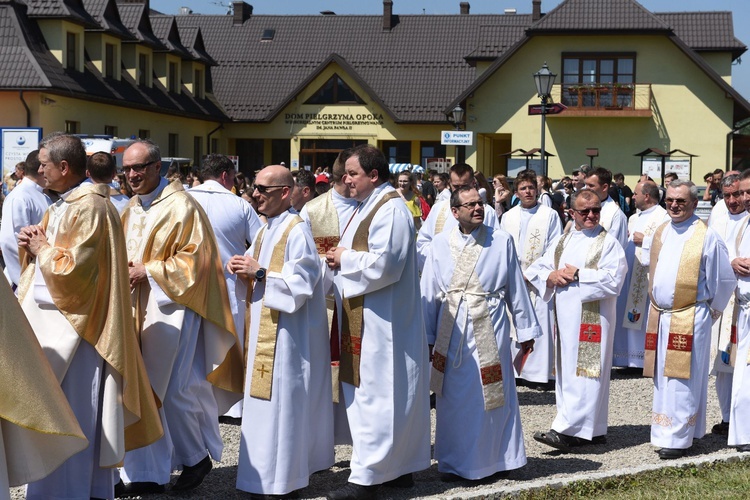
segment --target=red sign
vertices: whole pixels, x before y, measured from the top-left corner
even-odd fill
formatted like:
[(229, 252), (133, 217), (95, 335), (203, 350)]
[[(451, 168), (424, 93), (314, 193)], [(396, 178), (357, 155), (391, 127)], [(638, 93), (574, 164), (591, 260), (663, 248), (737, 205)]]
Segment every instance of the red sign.
[[(557, 114), (567, 109), (567, 107), (560, 103), (555, 103), (546, 105), (546, 114)], [(528, 105), (528, 115), (542, 115), (542, 104), (536, 105)]]

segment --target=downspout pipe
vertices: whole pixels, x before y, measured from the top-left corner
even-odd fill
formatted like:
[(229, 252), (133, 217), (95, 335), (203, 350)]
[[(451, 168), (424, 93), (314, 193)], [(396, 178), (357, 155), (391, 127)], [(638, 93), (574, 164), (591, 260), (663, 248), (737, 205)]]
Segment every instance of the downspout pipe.
[(28, 105), (24, 99), (24, 92), (23, 90), (19, 90), (19, 98), (24, 107), (26, 111), (26, 127), (31, 127), (31, 113), (30, 109)]
[(209, 154), (213, 153), (211, 146), (211, 136), (218, 131), (223, 129), (224, 128), (223, 124), (219, 124), (216, 128), (209, 132), (207, 136), (207, 149)]

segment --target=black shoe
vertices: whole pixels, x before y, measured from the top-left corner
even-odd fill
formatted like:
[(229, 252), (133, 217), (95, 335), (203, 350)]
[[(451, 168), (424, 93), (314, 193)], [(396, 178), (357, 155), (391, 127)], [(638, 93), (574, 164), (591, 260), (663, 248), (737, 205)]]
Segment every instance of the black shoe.
[(380, 486), (381, 485), (368, 485), (368, 486), (347, 482), (346, 485), (334, 491), (328, 493), (325, 497), (329, 500), (375, 500), (377, 496), (377, 492)]
[(181, 474), (174, 485), (171, 487), (171, 491), (189, 491), (199, 486), (203, 481), (206, 476), (212, 469), (212, 463), (210, 457), (207, 456), (197, 464), (193, 466), (184, 466)]
[(682, 458), (687, 450), (683, 449), (662, 448), (658, 452), (659, 458), (664, 460), (668, 460)]
[(125, 498), (141, 496), (145, 494), (157, 494), (165, 492), (165, 486), (154, 482), (133, 482), (125, 484), (121, 479), (115, 486), (115, 498)]
[(711, 430), (711, 433), (716, 435), (727, 436), (729, 432), (729, 422), (728, 422), (723, 421), (719, 423), (714, 425)]
[(236, 417), (224, 416), (224, 415), (219, 417), (219, 423), (230, 425), (241, 426), (242, 421), (242, 417)]
[(412, 473), (407, 473), (395, 479), (383, 483), (383, 486), (387, 487), (398, 488), (410, 488), (414, 486), (414, 481)]
[(546, 432), (535, 432), (532, 439), (564, 452), (569, 452), (571, 447), (572, 437), (561, 434), (553, 430)]
[(750, 452), (750, 444), (745, 444), (737, 447), (737, 450), (740, 452)]

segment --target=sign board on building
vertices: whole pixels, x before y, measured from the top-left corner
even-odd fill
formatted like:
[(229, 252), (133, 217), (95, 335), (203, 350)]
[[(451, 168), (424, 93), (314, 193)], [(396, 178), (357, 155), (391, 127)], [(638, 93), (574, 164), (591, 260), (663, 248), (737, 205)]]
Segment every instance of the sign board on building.
[[(514, 178), (523, 171), (527, 170), (527, 160), (524, 158), (509, 158), (507, 165), (507, 177)], [(542, 175), (543, 169), (541, 159), (530, 159), (528, 162), (528, 169), (534, 170), (538, 175)]]
[(299, 160), (297, 159), (292, 159), (291, 162), (291, 170), (298, 170), (299, 168)]
[[(13, 173), (17, 163), (24, 161), (29, 153), (37, 149), (41, 138), (42, 128), (0, 128), (0, 156), (2, 159), (2, 173), (3, 181), (8, 176)], [(7, 188), (3, 183), (3, 189), (7, 194)]]
[[(665, 174), (672, 172), (677, 174), (679, 179), (684, 180), (690, 180), (691, 175), (690, 166), (690, 160), (686, 158), (687, 159), (677, 159), (673, 160), (669, 159), (665, 161)], [(657, 184), (661, 183), (662, 170), (661, 159), (650, 158), (648, 159), (644, 159), (642, 163), (641, 173), (646, 174), (654, 180)]]
[(227, 159), (228, 157), (232, 162), (234, 165), (236, 173), (237, 172), (239, 172), (239, 156), (227, 155)]
[(441, 131), (441, 145), (448, 145), (473, 146), (473, 131), (460, 131), (457, 130), (453, 131)]

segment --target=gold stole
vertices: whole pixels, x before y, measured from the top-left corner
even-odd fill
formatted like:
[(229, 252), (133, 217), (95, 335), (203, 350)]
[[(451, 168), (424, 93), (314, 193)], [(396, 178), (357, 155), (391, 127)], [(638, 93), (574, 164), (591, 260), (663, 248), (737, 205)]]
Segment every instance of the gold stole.
[[(461, 249), (463, 243), (458, 226), (454, 229), (450, 239), (450, 252), (456, 266), (446, 296), (446, 303), (442, 309), (439, 329), (434, 349), (431, 378), (431, 390), (441, 396), (448, 351), (453, 329), (461, 302), (465, 301), (472, 322), (479, 364), (485, 411), (504, 406), (503, 379), (498, 347), (486, 299), (491, 294), (484, 291), (475, 270), (487, 235), (486, 226), (481, 225), (476, 239), (470, 238), (467, 244)], [(462, 338), (458, 350), (459, 367), (465, 332), (461, 332)]]
[[(664, 377), (690, 379), (694, 323), (700, 265), (707, 227), (701, 220), (694, 224), (694, 231), (688, 241), (684, 244), (675, 285), (675, 294), (671, 314), (664, 370)], [(666, 222), (659, 227), (655, 233), (650, 256), (650, 280), (649, 293), (651, 301), (646, 333), (643, 375), (649, 377), (655, 376), (656, 351), (658, 342), (660, 316), (662, 311), (656, 306), (653, 296), (653, 284), (655, 271), (663, 244), (661, 238), (663, 231), (671, 222)]]
[[(591, 378), (598, 378), (601, 374), (601, 342), (602, 332), (600, 310), (600, 302), (599, 300), (583, 303), (580, 323), (577, 364), (576, 375)], [(598, 269), (598, 263), (601, 257), (604, 242), (607, 232), (604, 228), (600, 227), (600, 231), (594, 240), (588, 251), (585, 264), (586, 269)], [(555, 269), (558, 269), (561, 257), (566, 244), (572, 234), (570, 229), (559, 241), (555, 251)]]
[[(737, 303), (735, 294), (733, 295), (732, 306), (732, 318), (729, 343), (730, 365), (735, 367), (738, 350), (737, 327), (740, 305)], [(740, 246), (746, 230), (750, 221), (750, 214), (743, 219), (741, 228), (738, 232), (735, 242), (736, 256), (740, 256)], [(748, 351), (746, 363), (750, 365), (750, 349)]]
[(433, 236), (439, 234), (443, 231), (450, 205), (449, 201), (443, 205), (438, 213), (435, 224), (435, 228)]
[[(251, 383), (250, 396), (258, 399), (271, 400), (271, 394), (275, 353), (279, 316), (278, 310), (268, 308), (261, 304), (261, 311)], [(267, 272), (281, 273), (284, 264), (286, 246), (290, 231), (303, 220), (298, 216), (293, 216), (273, 250), (270, 263)], [(254, 259), (258, 261), (265, 231), (266, 225), (257, 237), (257, 242), (254, 252)], [(245, 347), (250, 343), (246, 338)], [(253, 376), (259, 373), (259, 377)]]
[(308, 203), (308, 214), (310, 218), (313, 237), (319, 256), (324, 257), (331, 248), (338, 246), (340, 239), (338, 213), (332, 201), (332, 190), (329, 190), (326, 194)]
[[(342, 296), (341, 354), (339, 372), (340, 381), (359, 387), (360, 381), (360, 360), (363, 329), (364, 295), (351, 298), (347, 298)], [(398, 192), (392, 191), (383, 196), (360, 222), (353, 237), (352, 250), (359, 251), (369, 251), (368, 241), (370, 226), (378, 210), (390, 200), (399, 197)]]
[[(642, 329), (644, 307), (648, 301), (648, 267), (641, 264), (642, 247), (636, 247), (635, 254), (627, 298), (627, 304), (622, 319), (623, 328), (638, 330)], [(645, 238), (653, 235), (664, 215), (663, 211), (655, 210), (650, 215), (646, 227), (643, 232)]]

